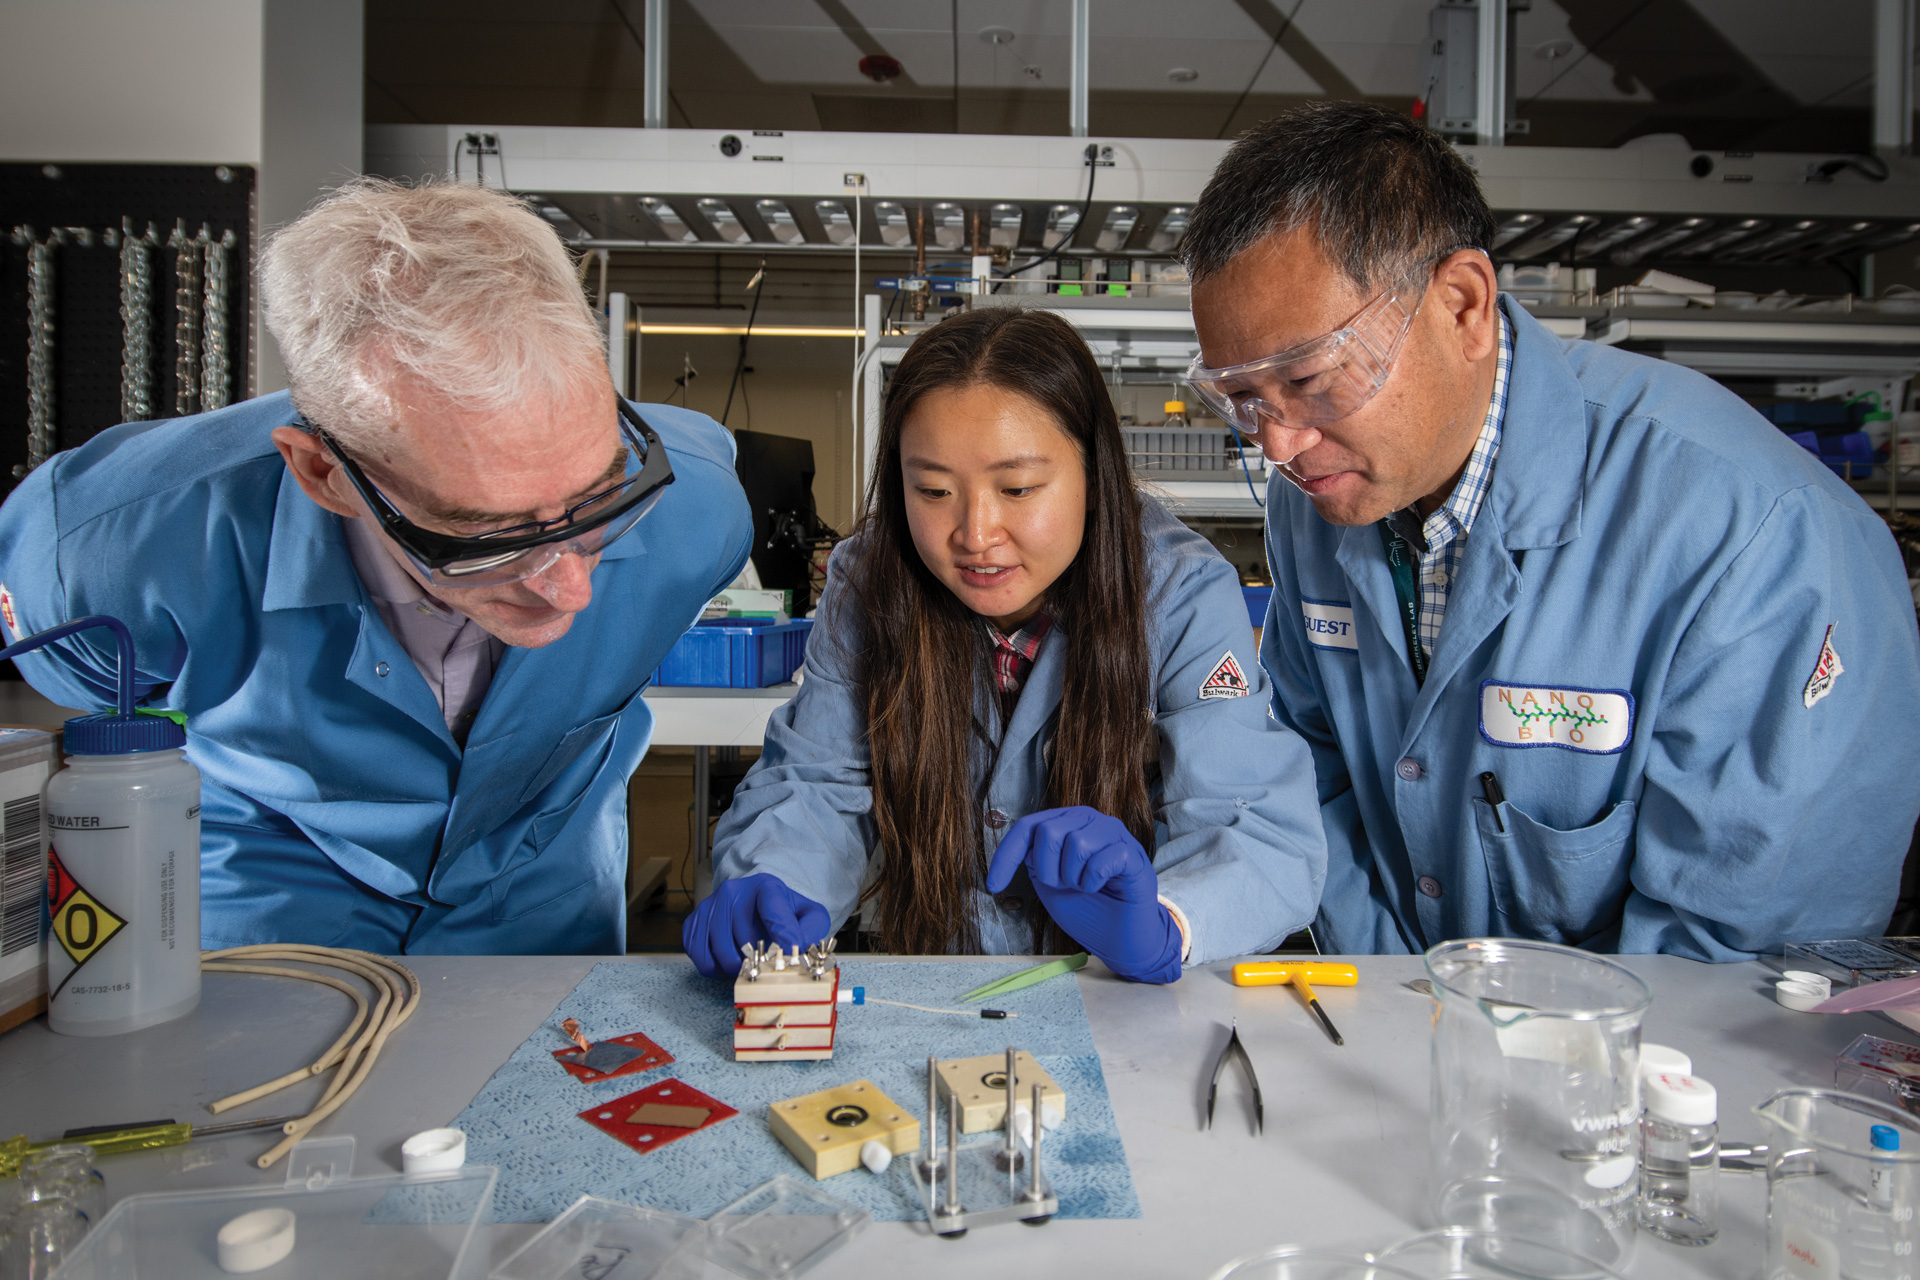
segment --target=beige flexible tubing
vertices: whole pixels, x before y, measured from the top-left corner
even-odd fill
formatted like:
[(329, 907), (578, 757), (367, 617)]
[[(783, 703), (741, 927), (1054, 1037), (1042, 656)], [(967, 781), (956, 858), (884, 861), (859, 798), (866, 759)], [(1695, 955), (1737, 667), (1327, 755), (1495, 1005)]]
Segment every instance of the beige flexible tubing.
[[(391, 1033), (411, 1017), (422, 993), (417, 976), (398, 962), (362, 951), (289, 943), (243, 946), (202, 953), (203, 970), (285, 977), (316, 982), (346, 992), (356, 1003), (356, 1012), (346, 1031), (313, 1064), (256, 1087), (217, 1101), (208, 1109), (219, 1113), (330, 1069), (336, 1073), (316, 1106), (306, 1115), (282, 1127), (287, 1136), (256, 1161), (262, 1169), (273, 1164), (318, 1123), (343, 1105), (368, 1075)], [(258, 962), (264, 961), (295, 962), (340, 970), (364, 980), (375, 994), (370, 1008), (367, 996), (352, 984), (331, 975)]]

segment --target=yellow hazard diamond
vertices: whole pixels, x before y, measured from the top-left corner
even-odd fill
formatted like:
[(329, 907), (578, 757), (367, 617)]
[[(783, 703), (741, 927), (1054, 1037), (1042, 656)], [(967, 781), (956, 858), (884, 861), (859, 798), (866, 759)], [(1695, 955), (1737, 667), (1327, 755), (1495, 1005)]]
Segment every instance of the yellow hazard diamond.
[(83, 964), (125, 926), (127, 922), (90, 895), (72, 876), (54, 850), (50, 855), (49, 891), (52, 933), (77, 967)]

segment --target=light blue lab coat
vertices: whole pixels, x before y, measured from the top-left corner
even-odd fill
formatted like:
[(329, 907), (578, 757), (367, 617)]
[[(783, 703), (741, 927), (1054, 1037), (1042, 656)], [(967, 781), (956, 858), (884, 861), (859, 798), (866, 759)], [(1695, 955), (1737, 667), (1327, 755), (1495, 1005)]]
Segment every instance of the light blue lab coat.
[[(296, 416), (283, 393), (195, 417), (117, 427), (39, 467), (0, 508), (0, 573), (22, 634), (90, 613), (119, 616), (134, 633), (139, 702), (187, 713), (188, 756), (203, 774), (202, 933), (205, 947), (290, 941), (400, 953), (615, 953), (624, 951), (627, 780), (648, 744), (654, 718), (639, 692), (664, 653), (745, 561), (751, 534), (748, 507), (733, 475), (731, 438), (706, 416), (654, 404), (640, 410), (666, 444), (676, 477), (648, 517), (608, 550), (593, 573), (594, 599), (562, 639), (541, 649), (507, 648), (462, 751), (429, 687), (382, 619), (351, 564), (340, 520), (304, 496), (267, 434)], [(113, 700), (115, 657), (106, 632), (88, 632), (19, 660), (27, 681), (58, 704), (104, 710)]]
[[(1492, 484), (1468, 538), (1424, 688), (1415, 685), (1390, 570), (1375, 526), (1333, 527), (1284, 479), (1269, 484), (1268, 549), (1276, 586), (1262, 642), (1279, 718), (1312, 743), (1330, 853), (1318, 928), (1329, 952), (1405, 952), (1463, 936), (1502, 935), (1719, 961), (1742, 959), (1789, 941), (1871, 933), (1887, 923), (1920, 800), (1920, 643), (1906, 577), (1886, 525), (1836, 477), (1726, 389), (1687, 368), (1585, 342), (1562, 343), (1510, 299), (1502, 302), (1516, 335), (1509, 396)], [(1842, 669), (1821, 697), (1811, 686), (1828, 637)], [(1493, 771), (1507, 800), (1496, 815), (1479, 778)]]
[[(1181, 908), (1193, 932), (1190, 963), (1264, 951), (1311, 920), (1324, 870), (1325, 848), (1314, 805), (1312, 762), (1303, 740), (1271, 723), (1266, 711), (1270, 691), (1256, 664), (1244, 600), (1233, 570), (1206, 541), (1147, 499), (1145, 509), (1149, 588), (1146, 608), (1154, 674), (1152, 698), (1159, 759), (1148, 789), (1157, 820), (1154, 860), (1161, 894)], [(762, 755), (744, 779), (715, 833), (715, 881), (768, 872), (827, 908), (837, 931), (854, 911), (862, 887), (883, 868), (873, 819), (864, 697), (852, 662), (862, 634), (861, 606), (845, 586), (845, 561), (853, 546), (837, 549), (808, 650), (802, 689), (769, 722)], [(1062, 695), (1067, 630), (1081, 621), (1062, 617), (1042, 645), (1002, 737), (1000, 755), (982, 789), (981, 875), (1008, 824), (1047, 806), (1046, 772)], [(975, 910), (985, 954), (1031, 953), (1045, 914), (1023, 870), (1001, 896), (976, 890)], [(1248, 696), (1201, 698), (1202, 688), (1228, 655), (1245, 677)], [(983, 692), (975, 705), (985, 724), (998, 725), (996, 700)]]

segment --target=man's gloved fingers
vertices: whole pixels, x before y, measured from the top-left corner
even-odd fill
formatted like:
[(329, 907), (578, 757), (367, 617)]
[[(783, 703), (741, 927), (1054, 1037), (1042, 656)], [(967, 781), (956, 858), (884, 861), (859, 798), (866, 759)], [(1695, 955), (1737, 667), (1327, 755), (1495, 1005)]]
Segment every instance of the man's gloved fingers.
[(683, 930), (683, 944), (697, 971), (708, 977), (737, 973), (739, 961), (737, 950), (732, 943), (732, 932), (728, 927), (727, 913), (719, 909), (722, 905), (713, 895), (696, 906)]
[(798, 943), (803, 949), (826, 939), (830, 931), (831, 917), (824, 906), (800, 895), (795, 895), (798, 903), (796, 918), (799, 936)]

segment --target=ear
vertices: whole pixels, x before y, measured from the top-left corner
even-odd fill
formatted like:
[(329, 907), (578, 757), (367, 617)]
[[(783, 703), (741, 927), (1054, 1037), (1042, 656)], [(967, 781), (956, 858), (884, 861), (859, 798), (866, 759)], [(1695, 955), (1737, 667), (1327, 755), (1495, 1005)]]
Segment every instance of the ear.
[(325, 510), (347, 518), (359, 518), (360, 511), (334, 490), (349, 488), (337, 461), (317, 434), (292, 426), (280, 426), (271, 431), (271, 437), (295, 481), (309, 498)]
[(1479, 250), (1459, 250), (1442, 261), (1436, 270), (1427, 306), (1437, 306), (1451, 342), (1467, 363), (1478, 363), (1493, 354), (1497, 340), (1496, 314), (1498, 294), (1497, 279), (1490, 259)]

